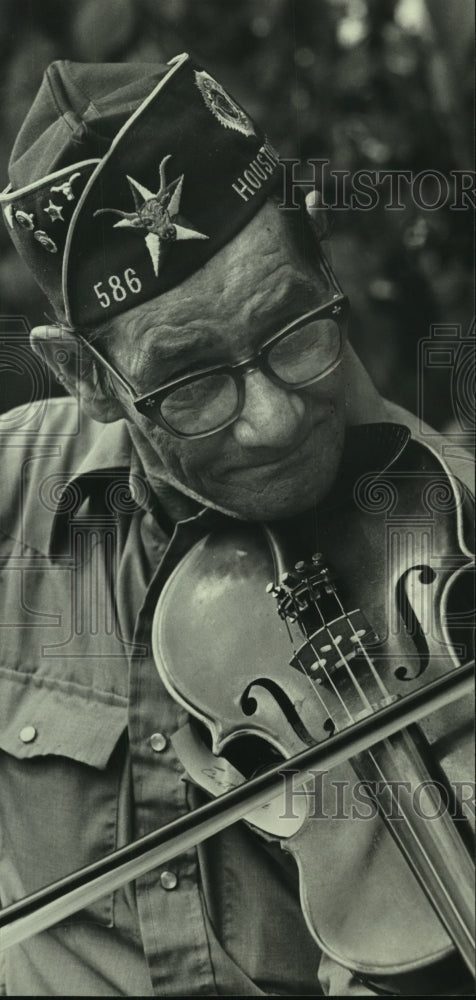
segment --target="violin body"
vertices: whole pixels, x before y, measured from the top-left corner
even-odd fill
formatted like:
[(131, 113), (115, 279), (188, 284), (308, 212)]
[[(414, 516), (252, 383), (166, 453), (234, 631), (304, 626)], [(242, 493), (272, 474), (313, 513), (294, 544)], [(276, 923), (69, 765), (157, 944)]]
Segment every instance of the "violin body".
[[(203, 760), (226, 762), (246, 778), (280, 758), (284, 761), (394, 699), (420, 687), (469, 658), (465, 614), (456, 622), (454, 593), (461, 591), (471, 563), (463, 528), (463, 500), (433, 455), (412, 442), (404, 458), (382, 476), (360, 481), (358, 490), (306, 517), (270, 526), (237, 524), (207, 535), (187, 554), (164, 588), (154, 619), (153, 640), (156, 663), (166, 687), (209, 734), (204, 743)], [(470, 923), (472, 908), (472, 865), (466, 846), (469, 818), (457, 797), (472, 777), (472, 705), (460, 701), (326, 774), (311, 775), (304, 794), (288, 800), (273, 826), (273, 810), (249, 817), (253, 825), (274, 834), (299, 868), (302, 908), (311, 932), (324, 951), (349, 968), (376, 975), (398, 974), (426, 966), (454, 951), (453, 937), (435, 911), (440, 877), (431, 888), (432, 904), (421, 885), (445, 864), (447, 882), (454, 887), (454, 904)], [(400, 780), (408, 783), (411, 793), (396, 802), (387, 789)], [(310, 568), (316, 547), (324, 554), (325, 568), (312, 576)], [(294, 570), (295, 561), (303, 559), (305, 584)], [(273, 580), (280, 612), (265, 587)], [(313, 600), (302, 600), (304, 584)], [(435, 788), (444, 790), (442, 801), (435, 797)], [(422, 849), (412, 857), (415, 838)]]

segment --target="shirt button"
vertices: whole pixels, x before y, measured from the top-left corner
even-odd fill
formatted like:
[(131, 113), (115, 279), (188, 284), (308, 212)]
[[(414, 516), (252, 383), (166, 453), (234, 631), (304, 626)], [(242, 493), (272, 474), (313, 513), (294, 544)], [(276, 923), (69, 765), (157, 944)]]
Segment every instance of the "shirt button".
[(34, 726), (30, 725), (22, 728), (19, 735), (20, 739), (23, 743), (29, 743), (35, 740), (37, 736), (37, 730)]
[(156, 752), (162, 752), (166, 748), (167, 744), (167, 740), (165, 736), (161, 733), (153, 733), (149, 738), (149, 743), (152, 749)]
[(166, 870), (161, 873), (160, 877), (160, 881), (163, 888), (168, 891), (172, 890), (176, 888), (178, 884), (178, 880), (177, 875), (173, 872)]

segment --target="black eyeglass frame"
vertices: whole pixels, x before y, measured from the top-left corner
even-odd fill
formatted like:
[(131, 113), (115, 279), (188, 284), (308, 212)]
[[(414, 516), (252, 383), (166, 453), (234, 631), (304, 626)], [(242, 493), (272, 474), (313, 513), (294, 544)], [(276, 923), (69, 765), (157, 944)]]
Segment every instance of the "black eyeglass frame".
[[(287, 390), (299, 390), (314, 384), (329, 375), (341, 363), (345, 328), (350, 308), (349, 300), (342, 290), (334, 273), (321, 250), (319, 250), (320, 263), (331, 287), (335, 289), (331, 300), (298, 317), (269, 339), (250, 357), (238, 363), (218, 365), (198, 370), (168, 382), (157, 389), (138, 396), (133, 386), (119, 370), (110, 362), (83, 336), (76, 332), (77, 337), (95, 358), (122, 386), (128, 394), (135, 409), (140, 413), (175, 437), (192, 440), (207, 437), (219, 432), (234, 423), (242, 411), (245, 399), (244, 374), (259, 369), (275, 384)], [(161, 402), (179, 386), (184, 386), (209, 375), (217, 373), (229, 375), (235, 383), (237, 391), (237, 401), (232, 415), (216, 427), (206, 431), (190, 433), (180, 432), (169, 424), (160, 411)], [(332, 318), (339, 328), (339, 346), (336, 358), (322, 373), (304, 381), (290, 383), (277, 376), (267, 363), (267, 357), (275, 345), (314, 318)], [(153, 416), (148, 412), (153, 406), (157, 408)]]

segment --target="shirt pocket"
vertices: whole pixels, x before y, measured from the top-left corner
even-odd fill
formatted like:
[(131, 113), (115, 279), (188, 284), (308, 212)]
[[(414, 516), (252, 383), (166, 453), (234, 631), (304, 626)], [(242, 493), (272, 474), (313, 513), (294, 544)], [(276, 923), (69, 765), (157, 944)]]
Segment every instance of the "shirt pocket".
[[(127, 722), (127, 700), (71, 684), (0, 669), (0, 901), (4, 906), (110, 853), (117, 847), (118, 801), (126, 754), (124, 734)], [(113, 927), (113, 894), (109, 894), (69, 918), (65, 923), (90, 922)]]

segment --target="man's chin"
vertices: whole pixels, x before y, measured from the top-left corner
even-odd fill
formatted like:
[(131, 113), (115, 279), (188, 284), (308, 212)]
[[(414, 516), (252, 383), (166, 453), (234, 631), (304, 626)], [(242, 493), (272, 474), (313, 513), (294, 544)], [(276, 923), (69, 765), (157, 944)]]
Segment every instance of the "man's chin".
[(319, 425), (295, 451), (278, 462), (273, 462), (232, 468), (223, 474), (204, 478), (201, 485), (215, 503), (243, 520), (258, 521), (268, 521), (290, 517), (311, 509), (324, 500), (334, 483), (341, 457), (344, 436), (343, 427), (330, 421), (330, 427)]
[[(307, 484), (300, 489), (293, 487), (287, 490), (271, 485), (266, 490), (260, 493), (252, 493), (237, 491), (225, 495), (225, 490), (220, 496), (216, 496), (211, 500), (212, 505), (236, 518), (247, 521), (269, 521), (282, 519), (296, 515), (312, 508), (320, 501), (328, 490), (327, 488), (319, 488), (319, 484)], [(210, 501), (203, 501), (210, 504)]]

